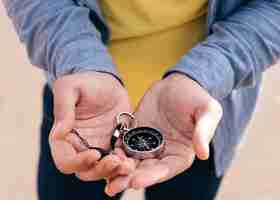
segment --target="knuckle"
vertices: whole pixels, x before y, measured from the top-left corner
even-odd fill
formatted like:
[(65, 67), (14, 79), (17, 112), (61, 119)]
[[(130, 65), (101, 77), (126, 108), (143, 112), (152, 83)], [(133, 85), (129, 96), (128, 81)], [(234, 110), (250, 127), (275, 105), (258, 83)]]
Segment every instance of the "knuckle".
[(76, 178), (78, 178), (78, 179), (83, 181), (87, 181), (89, 179), (86, 179), (86, 177), (79, 173), (75, 173)]
[(52, 129), (49, 134), (48, 141), (50, 145), (51, 145), (53, 141), (57, 139), (57, 135)]
[(83, 176), (83, 175), (79, 173), (75, 173), (75, 176), (79, 179), (86, 182), (87, 181), (89, 181), (89, 178), (87, 176)]
[(87, 175), (80, 173), (75, 173), (75, 176), (79, 179), (85, 182), (96, 181), (97, 179), (93, 176)]
[(207, 106), (208, 110), (209, 110), (218, 118), (216, 119), (221, 119), (223, 115), (223, 109), (220, 103), (216, 100), (212, 99), (208, 104)]
[(219, 119), (221, 119), (223, 115), (223, 109), (221, 105), (219, 103), (219, 106), (217, 108), (217, 114)]
[(73, 170), (68, 167), (64, 166), (64, 165), (57, 162), (56, 165), (57, 169), (62, 173), (68, 175), (69, 175), (73, 173)]
[(53, 154), (53, 159), (56, 167), (58, 171), (59, 171), (64, 174), (69, 175), (74, 173), (75, 172), (74, 170), (69, 164), (65, 163), (65, 161), (59, 159), (54, 155)]

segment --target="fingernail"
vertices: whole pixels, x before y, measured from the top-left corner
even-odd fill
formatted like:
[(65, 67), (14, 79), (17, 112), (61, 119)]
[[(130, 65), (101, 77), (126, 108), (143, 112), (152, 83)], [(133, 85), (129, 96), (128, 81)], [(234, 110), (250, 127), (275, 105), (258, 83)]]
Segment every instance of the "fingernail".
[(109, 189), (110, 188), (106, 186), (105, 191), (105, 192), (108, 196), (112, 197), (116, 194), (113, 193), (110, 193)]
[(61, 131), (62, 124), (60, 123), (55, 123), (52, 128), (51, 130), (51, 134), (52, 133), (54, 138), (57, 139), (63, 139), (64, 138), (62, 134), (61, 133), (62, 129)]
[(56, 132), (56, 124), (53, 124), (53, 125), (50, 132)]
[(62, 126), (63, 125), (59, 122), (55, 122), (53, 125), (52, 130), (54, 132), (56, 132), (60, 130)]
[[(109, 190), (107, 185), (105, 188), (105, 193), (108, 194), (109, 194)], [(108, 180), (106, 178), (106, 182), (108, 185)]]

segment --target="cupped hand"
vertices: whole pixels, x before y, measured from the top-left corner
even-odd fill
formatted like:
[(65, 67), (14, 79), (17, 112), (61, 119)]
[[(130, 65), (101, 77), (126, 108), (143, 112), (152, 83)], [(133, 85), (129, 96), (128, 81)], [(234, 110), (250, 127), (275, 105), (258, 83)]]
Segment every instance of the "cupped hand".
[(158, 82), (147, 91), (136, 110), (135, 115), (140, 126), (148, 126), (159, 129), (164, 136), (166, 142), (165, 149), (161, 156), (157, 158), (142, 160), (134, 171), (128, 175), (120, 176), (113, 179), (107, 184), (106, 189), (107, 194), (112, 196), (128, 188), (136, 188), (134, 189), (144, 188), (167, 180), (188, 169), (193, 163), (195, 156), (204, 160), (209, 158), (209, 144), (214, 135), (215, 131), (222, 116), (222, 109), (219, 103), (214, 99), (196, 82), (184, 75), (177, 73), (169, 76)]
[(126, 157), (121, 149), (116, 149), (115, 154), (111, 154), (101, 159), (100, 152), (93, 150), (89, 150), (73, 132), (74, 129), (79, 132), (80, 136), (84, 138), (91, 146), (106, 149), (110, 149), (110, 141), (113, 129), (116, 125), (115, 117), (121, 112), (131, 112), (130, 102), (126, 91), (115, 77), (109, 74), (96, 72), (87, 72), (76, 74), (63, 76), (55, 81), (53, 86), (54, 104), (54, 113), (55, 121), (49, 137), (49, 141), (53, 158), (58, 169), (65, 174), (70, 174), (75, 173), (77, 177), (85, 181), (92, 181), (107, 178), (111, 178), (120, 175), (127, 175), (134, 169), (135, 165), (133, 160)]

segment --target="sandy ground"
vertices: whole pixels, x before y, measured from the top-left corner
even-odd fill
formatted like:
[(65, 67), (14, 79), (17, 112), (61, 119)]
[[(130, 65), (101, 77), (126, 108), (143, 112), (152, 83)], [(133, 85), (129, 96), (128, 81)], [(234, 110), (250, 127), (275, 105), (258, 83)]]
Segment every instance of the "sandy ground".
[[(38, 144), (39, 138), (38, 129), (41, 116), (41, 95), (44, 79), (41, 71), (31, 66), (28, 62), (24, 49), (20, 44), (12, 27), (11, 23), (6, 16), (1, 4), (0, 5), (0, 50), (1, 54), (0, 64), (1, 68), (0, 81), (0, 122), (1, 126), (0, 141), (0, 198), (7, 200), (36, 200), (36, 173), (38, 150)], [(241, 150), (223, 183), (222, 188), (218, 197), (219, 200), (276, 200), (280, 199), (279, 183), (280, 177), (280, 160), (279, 155), (280, 127), (279, 121), (280, 111), (280, 92), (279, 88), (280, 80), (280, 68), (274, 67), (266, 73), (265, 81), (262, 93), (255, 116), (248, 129), (248, 137), (243, 141)], [(126, 200), (138, 200), (142, 199), (142, 192), (129, 191), (124, 198)]]

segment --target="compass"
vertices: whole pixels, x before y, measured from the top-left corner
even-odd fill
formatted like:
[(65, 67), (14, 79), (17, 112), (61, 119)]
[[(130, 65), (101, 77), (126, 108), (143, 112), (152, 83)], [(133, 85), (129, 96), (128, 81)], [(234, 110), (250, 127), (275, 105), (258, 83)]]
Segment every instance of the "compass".
[(123, 136), (122, 141), (123, 147), (127, 155), (133, 157), (137, 159), (145, 159), (158, 157), (162, 152), (164, 149), (164, 140), (163, 136), (160, 132), (159, 130), (149, 127), (139, 127), (128, 130)]

